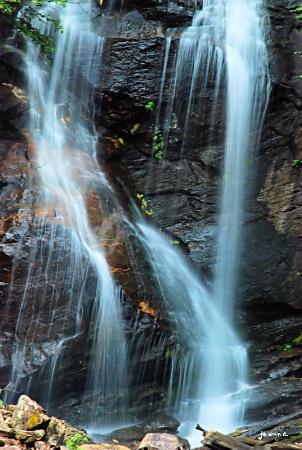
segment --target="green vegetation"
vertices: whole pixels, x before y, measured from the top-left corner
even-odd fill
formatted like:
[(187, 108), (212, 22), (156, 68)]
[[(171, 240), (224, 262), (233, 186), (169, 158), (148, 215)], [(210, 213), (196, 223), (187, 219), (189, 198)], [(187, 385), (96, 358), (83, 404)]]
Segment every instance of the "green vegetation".
[(172, 357), (174, 352), (173, 349), (167, 349), (165, 353), (165, 358), (170, 358)]
[(156, 131), (153, 137), (153, 144), (154, 154), (155, 158), (160, 159), (164, 158), (163, 157), (163, 146), (164, 148), (163, 136), (161, 132), (160, 131)]
[(302, 332), (298, 337), (293, 340), (292, 343), (297, 346), (298, 346), (302, 345)]
[(145, 106), (145, 109), (149, 111), (153, 111), (155, 105), (153, 101), (149, 101)]
[(152, 216), (153, 214), (153, 208), (147, 209), (148, 204), (146, 200), (145, 199), (143, 194), (137, 193), (137, 198), (140, 200), (141, 208), (148, 216)]
[(0, 409), (3, 409), (4, 408), (4, 404), (3, 400), (0, 400)]
[(297, 8), (293, 9), (290, 10), (290, 12), (294, 13), (296, 15), (296, 19), (298, 20), (302, 20), (302, 2)]
[[(50, 15), (39, 12), (36, 8), (44, 5), (45, 4), (50, 4), (51, 2), (47, 0), (30, 0), (30, 5), (25, 7), (22, 16), (17, 16), (16, 13), (24, 4), (22, 0), (0, 0), (0, 16), (3, 15), (7, 16), (11, 19), (13, 27), (23, 35), (29, 38), (40, 46), (42, 53), (46, 55), (55, 51), (55, 48), (53, 38), (42, 32), (35, 26), (31, 23), (36, 19), (44, 24), (51, 23), (55, 26), (55, 28), (63, 32), (63, 31), (60, 19), (55, 18)], [(65, 0), (54, 0), (55, 4), (65, 7), (66, 5)]]
[(180, 241), (179, 243), (179, 240), (174, 240), (173, 243), (173, 245), (179, 245)]
[(292, 167), (297, 168), (299, 168), (302, 164), (302, 159), (294, 159), (292, 163)]
[(301, 346), (302, 344), (302, 332), (298, 337), (294, 339), (289, 343), (287, 343), (283, 345), (277, 345), (276, 344), (275, 349), (280, 352), (284, 351), (288, 351), (292, 349), (294, 347)]
[(80, 445), (84, 444), (84, 443), (89, 441), (89, 438), (83, 434), (79, 432), (74, 432), (72, 436), (69, 436), (66, 440), (66, 447), (70, 450), (78, 450)]

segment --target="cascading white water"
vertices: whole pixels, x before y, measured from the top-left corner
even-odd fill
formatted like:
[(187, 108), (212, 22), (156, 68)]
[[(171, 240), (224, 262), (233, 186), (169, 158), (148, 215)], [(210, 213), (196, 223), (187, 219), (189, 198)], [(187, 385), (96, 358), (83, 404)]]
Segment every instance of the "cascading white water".
[(249, 177), (253, 159), (259, 140), (261, 128), (269, 92), (268, 67), (268, 60), (264, 37), (262, 1), (258, 0), (241, 1), (237, 0), (228, 0), (225, 10), (225, 45), (227, 73), (226, 124), (226, 138), (220, 220), (219, 226), (220, 232), (218, 243), (215, 283), (217, 302), (223, 313), (231, 318), (233, 306), (236, 295), (236, 290), (239, 267), (240, 244), (245, 197), (249, 186)]
[[(202, 286), (184, 259), (158, 232), (144, 224), (139, 224), (139, 239), (143, 244), (161, 295), (166, 302), (167, 312), (175, 332), (177, 343), (172, 358), (172, 370), (169, 389), (169, 400), (178, 412), (182, 423), (181, 434), (189, 437), (192, 443), (200, 441), (200, 434), (193, 431), (198, 421), (203, 427), (229, 431), (241, 424), (247, 393), (247, 352), (232, 328), (232, 313), (237, 281), (240, 234), (245, 187), (247, 153), (254, 151), (256, 140), (252, 134), (260, 127), (266, 98), (266, 54), (260, 18), (261, 2), (254, 0), (205, 0), (203, 10), (196, 13), (192, 26), (183, 33), (180, 44), (172, 102), (167, 109), (166, 121), (173, 113), (174, 97), (184, 78), (192, 78), (186, 105), (185, 132), (183, 150), (190, 144), (190, 112), (196, 95), (205, 92), (211, 82), (213, 92), (211, 130), (215, 128), (219, 100), (224, 90), (222, 83), (227, 78), (226, 121), (226, 151), (224, 183), (214, 289), (214, 295)], [(118, 291), (113, 281), (99, 241), (91, 229), (87, 214), (86, 196), (96, 189), (111, 198), (110, 189), (94, 159), (96, 137), (93, 129), (91, 84), (95, 82), (98, 57), (102, 50), (102, 40), (91, 33), (86, 15), (78, 5), (69, 5), (62, 16), (64, 33), (58, 37), (51, 75), (41, 61), (34, 45), (28, 43), (27, 61), (31, 104), (31, 131), (37, 151), (37, 189), (41, 190), (40, 210), (36, 212), (41, 232), (31, 256), (28, 276), (33, 276), (35, 262), (41, 265), (35, 276), (40, 279), (35, 292), (28, 293), (33, 287), (28, 285), (25, 290), (16, 331), (15, 363), (12, 384), (17, 383), (19, 374), (25, 370), (25, 348), (34, 333), (28, 333), (27, 343), (18, 338), (22, 311), (28, 308), (27, 299), (42, 297), (38, 290), (41, 285), (49, 285), (48, 267), (59, 271), (59, 263), (53, 250), (59, 243), (66, 254), (66, 240), (70, 242), (69, 262), (63, 282), (63, 290), (75, 285), (78, 289), (76, 302), (70, 289), (69, 318), (73, 316), (74, 325), (70, 331), (71, 338), (81, 332), (81, 321), (86, 287), (91, 267), (96, 280), (94, 308), (92, 314), (97, 325), (94, 332), (91, 367), (86, 389), (97, 393), (91, 407), (93, 421), (97, 420), (98, 396), (104, 393), (113, 395), (126, 389), (126, 349), (122, 328)], [(51, 390), (58, 359), (57, 354), (47, 376)], [(46, 254), (44, 236), (46, 230), (50, 237), (46, 268), (41, 266)], [(62, 349), (69, 338), (62, 338), (56, 348), (57, 353)], [(54, 287), (50, 302), (57, 303), (59, 295)], [(34, 329), (38, 317), (33, 315), (30, 329)], [(169, 39), (165, 60), (167, 66), (170, 43)], [(83, 279), (83, 285), (77, 286), (78, 279)]]
[[(19, 339), (23, 312), (28, 309), (33, 298), (42, 306), (49, 298), (42, 292), (54, 289), (49, 308), (49, 316), (60, 301), (60, 292), (70, 292), (70, 303), (64, 306), (66, 323), (71, 337), (75, 337), (82, 332), (81, 322), (88, 289), (94, 291), (94, 300), (92, 313), (93, 339), (86, 388), (87, 392), (93, 391), (93, 399), (90, 405), (92, 423), (99, 419), (99, 398), (107, 395), (118, 399), (118, 412), (114, 418), (116, 422), (124, 412), (127, 395), (126, 348), (120, 306), (120, 293), (112, 278), (102, 247), (102, 243), (95, 235), (89, 222), (86, 201), (87, 196), (99, 192), (101, 198), (112, 198), (112, 192), (95, 159), (96, 135), (93, 126), (92, 105), (93, 85), (97, 80), (103, 41), (89, 30), (89, 5), (69, 5), (60, 12), (64, 33), (58, 33), (56, 41), (56, 51), (50, 73), (36, 46), (31, 42), (27, 42), (26, 63), (30, 101), (30, 122), (29, 127), (36, 151), (36, 164), (38, 175), (35, 188), (41, 193), (36, 213), (40, 225), (35, 227), (37, 235), (31, 253), (28, 276), (36, 276), (36, 284), (25, 289), (16, 330), (16, 350), (13, 358), (14, 366), (11, 385), (15, 385), (25, 370), (29, 339), (34, 339), (38, 316), (33, 309), (26, 340)], [(50, 399), (55, 388), (53, 380), (59, 353), (70, 338), (65, 337), (58, 344), (53, 362), (45, 372), (49, 391), (43, 394), (46, 400)], [(105, 219), (110, 207), (105, 203), (98, 206)], [(63, 262), (58, 257), (58, 242), (62, 247)], [(102, 425), (106, 425), (106, 417), (105, 413), (102, 418)], [(33, 275), (34, 263), (39, 266)], [(64, 275), (59, 275), (64, 268)], [(52, 279), (57, 272), (57, 279)]]
[[(189, 422), (183, 429), (185, 434), (194, 441), (194, 421), (199, 422), (205, 428), (212, 428), (227, 432), (242, 424), (245, 403), (249, 395), (247, 383), (247, 356), (246, 351), (235, 331), (229, 332), (233, 327), (233, 311), (237, 293), (242, 224), (245, 198), (253, 159), (258, 142), (269, 93), (268, 62), (264, 36), (264, 14), (262, 0), (205, 0), (201, 11), (197, 11), (193, 19), (192, 26), (185, 30), (181, 36), (175, 69), (175, 76), (164, 118), (167, 137), (171, 128), (173, 113), (184, 116), (182, 154), (188, 148), (196, 130), (193, 120), (196, 107), (211, 119), (207, 127), (207, 137), (203, 140), (210, 145), (217, 141), (217, 135), (225, 136), (225, 151), (219, 224), (212, 298), (213, 306), (223, 318), (224, 327), (210, 320), (207, 329), (200, 325), (200, 332), (206, 337), (207, 345), (198, 352), (195, 347), (189, 366), (186, 357), (181, 362), (174, 360), (173, 367), (184, 365), (180, 370), (180, 386), (177, 393), (182, 403), (190, 402), (190, 391), (199, 392), (195, 398), (198, 405), (191, 416), (186, 412), (180, 419)], [(184, 299), (180, 288), (175, 295), (182, 303)], [(159, 254), (158, 238), (153, 237)], [(154, 265), (157, 274), (159, 261), (155, 260)], [(204, 296), (199, 293), (200, 303), (204, 302)], [(181, 323), (182, 333), (187, 324)], [(185, 274), (183, 278), (192, 286)], [(188, 389), (190, 382), (196, 387)], [(168, 136), (165, 144), (170, 145)], [(183, 342), (187, 341), (184, 331)], [(200, 371), (200, 376), (195, 375)]]
[[(214, 276), (214, 292), (215, 302), (221, 313), (232, 327), (233, 320), (233, 309), (237, 295), (238, 275), (240, 271), (240, 255), (242, 226), (245, 197), (249, 186), (249, 181), (253, 158), (258, 145), (260, 132), (269, 92), (268, 69), (268, 60), (264, 37), (262, 2), (257, 0), (229, 0), (225, 2), (206, 2), (205, 6), (210, 14), (219, 18), (214, 27), (224, 34), (223, 46), (225, 55), (227, 90), (225, 102), (226, 122), (225, 150), (219, 225), (219, 234), (216, 253), (216, 264)], [(234, 372), (233, 366), (234, 362), (212, 359), (208, 368), (209, 372), (204, 388), (206, 393), (205, 401), (207, 405), (207, 421), (209, 425), (216, 424), (221, 420), (222, 428), (226, 431), (230, 431), (233, 419), (239, 425), (236, 415), (227, 422), (216, 417), (215, 409), (220, 406), (218, 400), (221, 393), (228, 392), (229, 386), (228, 380)], [(241, 380), (243, 384), (247, 382), (247, 368), (240, 364)], [(223, 330), (219, 330), (216, 336), (216, 344), (219, 345), (219, 340), (226, 343)], [(235, 353), (234, 358), (239, 360), (243, 355)]]
[(142, 222), (138, 224), (139, 230), (138, 237), (142, 243), (153, 271), (153, 282), (157, 284), (160, 293), (165, 303), (166, 311), (176, 339), (176, 347), (172, 355), (172, 365), (168, 395), (169, 405), (174, 411), (181, 424), (179, 431), (181, 435), (187, 437), (192, 445), (200, 445), (201, 433), (195, 430), (196, 424), (200, 423), (203, 427), (214, 428), (223, 431), (228, 431), (239, 426), (243, 418), (244, 404), (247, 398), (248, 386), (243, 384), (246, 380), (247, 352), (240, 342), (234, 331), (215, 303), (213, 295), (209, 290), (205, 288), (183, 256), (176, 250), (172, 244), (154, 228)]

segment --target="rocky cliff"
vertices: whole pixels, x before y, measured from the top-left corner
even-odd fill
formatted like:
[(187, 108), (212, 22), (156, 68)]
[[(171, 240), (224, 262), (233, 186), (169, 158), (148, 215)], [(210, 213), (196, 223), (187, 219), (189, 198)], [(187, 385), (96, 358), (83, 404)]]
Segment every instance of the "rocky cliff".
[[(168, 103), (173, 64), (181, 29), (190, 24), (197, 2), (151, 0), (142, 2), (125, 0), (122, 5), (117, 2), (111, 12), (107, 12), (108, 2), (103, 2), (93, 21), (94, 30), (105, 36), (99, 82), (95, 92), (96, 126), (100, 134), (98, 156), (103, 169), (118, 192), (121, 204), (129, 211), (129, 193), (142, 206), (137, 194), (143, 195), (153, 222), (177, 244), (210, 286), (214, 261), (214, 245), (217, 232), (217, 198), (221, 175), (223, 136), (217, 134), (205, 151), (210, 117), (202, 118), (196, 106), (193, 119), (194, 133), (190, 148), (181, 156), (182, 137), (185, 124), (181, 109), (173, 119), (173, 129), (164, 158), (154, 158), (153, 138), (164, 123), (162, 112)], [(302, 67), (301, 58), (301, 24), (291, 10), (299, 5), (295, 0), (269, 0), (267, 7), (267, 24), (271, 69), (272, 90), (258, 152), (252, 159), (253, 173), (244, 222), (244, 239), (237, 321), (250, 348), (253, 383), (258, 384), (256, 400), (250, 409), (249, 420), (272, 418), (297, 410), (301, 385), (297, 374), (301, 368), (299, 339), (302, 324), (299, 316), (301, 283), (301, 140), (302, 136), (301, 117)], [(5, 386), (10, 378), (16, 321), (29, 272), (33, 278), (29, 281), (35, 286), (35, 266), (28, 267), (39, 214), (39, 206), (35, 182), (38, 172), (33, 147), (26, 127), (29, 95), (22, 70), (22, 46), (17, 50), (4, 40), (10, 32), (3, 28), (0, 59), (0, 112), (1, 116), (0, 159), (1, 244), (0, 249), (1, 293), (1, 383)], [(110, 265), (124, 292), (125, 324), (134, 347), (143, 348), (142, 343), (147, 336), (149, 348), (173, 343), (156, 295), (148, 281), (148, 269), (139, 256), (140, 250), (129, 239), (129, 230), (112, 226), (92, 214), (91, 223), (114, 241), (114, 246), (108, 246)], [(43, 331), (50, 315), (46, 301), (22, 378), (38, 372), (58, 343), (58, 330), (63, 328), (66, 337), (74, 333), (65, 320), (66, 293), (58, 292), (57, 325), (46, 338)], [(63, 370), (58, 376), (73, 398), (80, 394), (76, 384), (84, 377), (87, 360), (77, 352), (77, 348), (86, 348), (83, 335), (72, 341), (76, 360)], [(167, 42), (166, 35), (171, 37), (170, 50), (161, 102), (159, 96)], [(160, 389), (155, 394), (145, 395), (152, 381), (145, 375), (145, 390), (141, 404), (161, 398)], [(157, 382), (163, 383), (165, 361), (162, 357)], [(53, 267), (59, 267), (61, 250), (59, 246), (53, 257)], [(156, 359), (153, 355), (147, 363), (152, 372)], [(206, 109), (212, 98), (210, 91), (207, 98), (203, 100)], [(93, 211), (95, 201), (92, 195), (87, 201)], [(92, 295), (87, 287), (86, 298), (87, 306)], [(28, 309), (26, 318), (31, 321), (32, 311)], [(185, 96), (186, 92), (178, 92), (178, 97)], [(138, 369), (143, 364), (137, 358)]]

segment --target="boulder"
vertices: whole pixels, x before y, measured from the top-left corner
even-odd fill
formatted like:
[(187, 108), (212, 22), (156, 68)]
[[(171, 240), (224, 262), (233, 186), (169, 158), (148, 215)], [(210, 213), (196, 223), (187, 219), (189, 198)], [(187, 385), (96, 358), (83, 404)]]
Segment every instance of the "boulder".
[(186, 450), (191, 448), (187, 440), (181, 438), (177, 436), (166, 433), (148, 433), (140, 443), (137, 450)]
[[(19, 400), (13, 412), (10, 424), (16, 430), (31, 430), (39, 428), (44, 429), (46, 428), (50, 420), (50, 418), (45, 414), (45, 410), (36, 402), (32, 400), (28, 397), (26, 395), (22, 395)], [(42, 437), (44, 437), (45, 431)]]

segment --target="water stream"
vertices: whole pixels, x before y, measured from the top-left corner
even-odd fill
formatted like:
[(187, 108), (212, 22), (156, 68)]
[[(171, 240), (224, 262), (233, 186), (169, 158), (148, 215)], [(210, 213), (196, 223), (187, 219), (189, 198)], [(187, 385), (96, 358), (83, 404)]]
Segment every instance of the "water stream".
[[(27, 353), (35, 339), (35, 333), (39, 331), (39, 310), (48, 311), (49, 321), (45, 338), (56, 342), (60, 336), (53, 336), (52, 325), (54, 320), (62, 321), (62, 335), (67, 334), (51, 351), (54, 355), (42, 375), (44, 390), (39, 396), (45, 407), (49, 408), (50, 399), (56, 396), (57, 384), (54, 380), (58, 358), (64, 365), (64, 347), (68, 347), (68, 341), (83, 333), (82, 324), (88, 297), (93, 299), (91, 312), (92, 342), (89, 350), (91, 355), (86, 383), (86, 392), (93, 392), (90, 423), (99, 419), (98, 406), (100, 396), (115, 397), (117, 413), (113, 420), (118, 421), (124, 415), (127, 396), (127, 358), (120, 304), (120, 292), (113, 279), (102, 246), (103, 239), (97, 238), (89, 222), (88, 209), (98, 209), (102, 221), (115, 212), (115, 202), (113, 193), (95, 159), (96, 135), (93, 125), (93, 86), (97, 80), (101, 57), (103, 40), (90, 31), (89, 4), (84, 9), (76, 4), (63, 9), (61, 16), (64, 33), (58, 33), (53, 64), (50, 70), (34, 44), (28, 40), (25, 60), (30, 96), (30, 133), (36, 149), (36, 170), (38, 174), (35, 187), (39, 192), (39, 199), (36, 203), (35, 220), (33, 224), (35, 235), (29, 257), (28, 284), (25, 288), (16, 327), (11, 387), (15, 387), (26, 370)], [(34, 393), (38, 378), (31, 376), (28, 383), (27, 392)], [(31, 319), (25, 322), (25, 312), (32, 310)], [(60, 306), (60, 297), (68, 299), (67, 304)], [(59, 310), (62, 317), (53, 317), (54, 312)], [(101, 203), (93, 198), (102, 198)], [(106, 416), (101, 419), (106, 425)], [(24, 333), (24, 326), (28, 327), (28, 331)], [(73, 358), (67, 351), (67, 358)], [(62, 264), (65, 268), (62, 276)]]
[[(227, 433), (242, 424), (245, 405), (249, 395), (247, 353), (235, 330), (233, 319), (238, 283), (241, 233), (250, 157), (255, 151), (268, 94), (267, 59), (263, 29), (261, 0), (205, 0), (202, 11), (197, 11), (190, 27), (184, 31), (180, 40), (170, 101), (165, 112), (165, 124), (171, 124), (174, 116), (178, 114), (177, 93), (186, 80), (192, 79), (185, 102), (184, 139), (181, 152), (184, 156), (194, 130), (191, 119), (197, 99), (206, 95), (205, 90), (210, 89), (212, 93), (211, 123), (209, 127), (209, 144), (214, 132), (218, 115), (226, 117), (221, 133), (225, 135), (225, 152), (214, 282), (211, 290), (205, 288), (183, 256), (154, 228), (140, 220), (131, 228), (144, 249), (159, 295), (163, 300), (175, 338), (175, 348), (171, 355), (171, 371), (168, 389), (168, 407), (174, 409), (182, 423), (180, 433), (194, 444), (200, 442), (200, 434), (193, 431), (199, 421), (204, 428), (214, 428)], [(104, 219), (115, 214), (124, 216), (112, 190), (96, 161), (96, 134), (93, 124), (93, 86), (97, 82), (104, 40), (92, 33), (89, 27), (89, 6), (85, 2), (85, 11), (77, 5), (69, 5), (62, 14), (64, 33), (55, 40), (57, 49), (50, 72), (32, 43), (28, 42), (26, 60), (30, 97), (30, 130), (36, 150), (36, 189), (40, 192), (35, 213), (35, 243), (32, 248), (28, 268), (28, 279), (34, 279), (36, 283), (28, 283), (23, 293), (15, 337), (14, 365), (11, 386), (16, 386), (26, 371), (27, 351), (34, 339), (35, 329), (39, 330), (39, 304), (47, 304), (50, 325), (45, 334), (45, 353), (50, 351), (54, 355), (44, 377), (44, 384), (49, 387), (44, 396), (46, 408), (55, 394), (57, 363), (63, 364), (64, 350), (71, 339), (81, 336), (87, 295), (94, 297), (90, 314), (92, 333), (91, 354), (85, 392), (93, 394), (90, 423), (107, 421), (98, 414), (100, 396), (107, 396), (109, 404), (115, 397), (116, 423), (127, 409), (128, 359), (120, 303), (120, 293), (111, 275), (101, 239), (92, 230), (87, 211), (92, 198), (99, 197), (94, 205)], [(67, 319), (62, 326), (62, 340), (52, 336), (53, 311), (60, 305), (60, 294), (69, 292), (67, 304), (60, 306)], [(27, 331), (23, 331), (23, 311), (32, 311)], [(167, 66), (171, 39), (168, 37), (164, 62), (164, 73)], [(56, 348), (47, 349), (47, 340), (56, 341)], [(121, 2), (111, 1), (112, 9), (119, 9)], [(62, 263), (66, 268), (63, 277), (50, 275), (61, 273)], [(34, 379), (29, 377), (28, 393)]]
[(151, 226), (142, 222), (138, 224), (140, 237), (153, 270), (154, 282), (158, 283), (160, 293), (165, 303), (165, 307), (175, 336), (176, 346), (171, 356), (172, 364), (168, 394), (169, 404), (181, 424), (179, 431), (181, 435), (189, 439), (191, 445), (199, 445), (201, 437), (200, 432), (195, 430), (196, 424), (200, 422), (207, 429), (213, 428), (226, 432), (233, 430), (241, 424), (249, 391), (247, 383), (247, 352), (234, 331), (215, 303), (215, 298), (211, 292), (205, 288), (192, 268), (181, 254), (175, 250), (172, 243)]
[[(265, 42), (263, 5), (261, 0), (205, 0), (202, 10), (196, 12), (191, 26), (182, 33), (175, 66), (173, 82), (163, 121), (165, 129), (165, 145), (169, 147), (169, 134), (173, 127), (173, 118), (182, 116), (183, 134), (181, 156), (185, 156), (198, 129), (196, 122), (196, 113), (201, 116), (206, 124), (203, 141), (208, 147), (217, 145), (217, 136), (224, 136), (224, 163), (219, 210), (219, 231), (217, 241), (212, 300), (224, 321), (224, 325), (220, 326), (212, 320), (207, 322), (207, 329), (200, 327), (202, 335), (206, 337), (207, 343), (200, 351), (194, 350), (194, 362), (188, 370), (187, 357), (183, 361), (180, 402), (184, 404), (190, 399), (188, 392), (189, 383), (196, 386), (198, 407), (190, 418), (203, 423), (204, 428), (214, 428), (228, 433), (242, 423), (245, 404), (249, 396), (247, 372), (248, 368), (247, 352), (236, 333), (233, 317), (240, 271), (240, 255), (245, 205), (247, 193), (252, 186), (250, 181), (253, 177), (253, 161), (259, 140), (261, 127), (270, 90), (268, 74), (268, 58)], [(193, 423), (184, 429), (184, 434), (192, 438)], [(194, 366), (200, 376), (194, 377)], [(203, 294), (196, 297), (202, 302)], [(201, 315), (197, 321), (202, 324)], [(206, 365), (206, 369), (202, 369), (202, 364)]]

